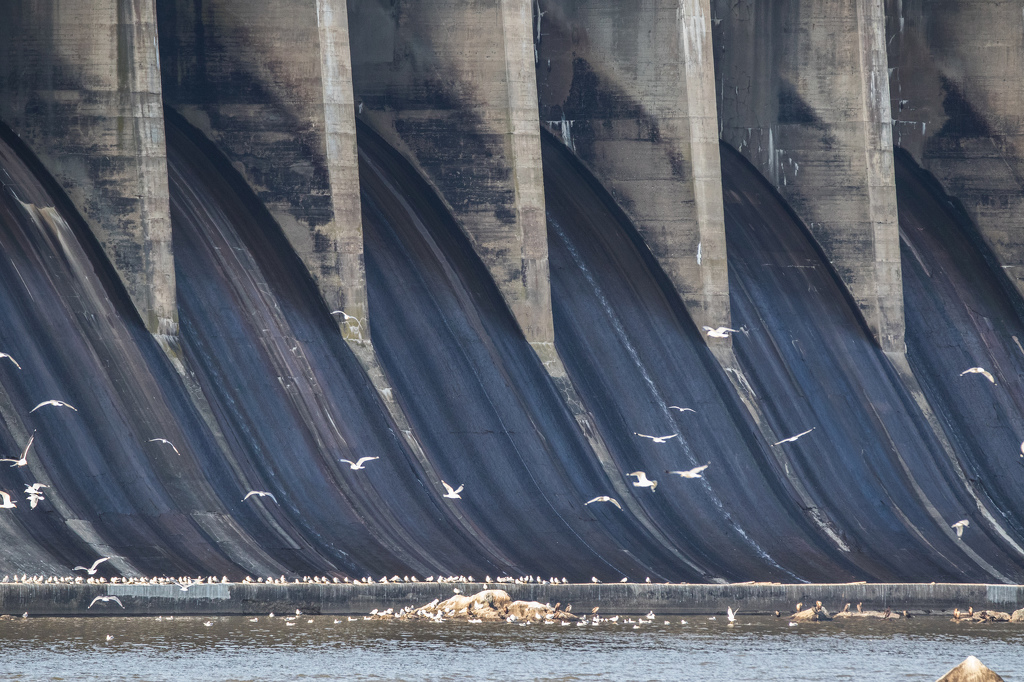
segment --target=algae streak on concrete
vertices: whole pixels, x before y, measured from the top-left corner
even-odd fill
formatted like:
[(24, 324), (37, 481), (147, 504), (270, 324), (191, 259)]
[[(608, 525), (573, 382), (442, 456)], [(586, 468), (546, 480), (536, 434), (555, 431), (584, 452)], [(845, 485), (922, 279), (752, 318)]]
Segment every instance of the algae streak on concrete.
[[(812, 604), (820, 600), (831, 612), (841, 611), (846, 603), (861, 604), (864, 610), (914, 611), (948, 616), (956, 609), (1012, 611), (1024, 605), (1024, 586), (973, 584), (753, 584), (547, 584), (395, 582), (367, 584), (324, 584), (304, 583), (278, 584), (240, 583), (194, 584), (184, 591), (177, 585), (80, 584), (0, 584), (0, 614), (17, 615), (27, 612), (32, 616), (116, 615), (267, 614), (291, 615), (297, 609), (307, 614), (364, 615), (375, 609), (400, 608), (449, 598), (456, 588), (469, 595), (488, 589), (503, 589), (514, 600), (569, 605), (581, 616), (600, 606), (601, 615), (655, 613), (659, 616), (721, 614), (729, 607), (748, 615), (791, 614), (798, 603)], [(112, 601), (88, 605), (99, 595), (116, 595), (124, 606), (123, 610)]]
[(164, 135), (154, 1), (82, 0), (74, 2), (6, 3), (0, 29), (0, 116), (32, 149), (75, 204), (104, 249), (151, 333), (176, 334), (177, 320)]
[(534, 39), (538, 50), (537, 77), (542, 121), (570, 147), (604, 185), (634, 224), (671, 281), (697, 325), (729, 326), (729, 302), (711, 34), (711, 19), (708, 0), (635, 4), (607, 0), (583, 3), (572, 0), (544, 0), (539, 3)]

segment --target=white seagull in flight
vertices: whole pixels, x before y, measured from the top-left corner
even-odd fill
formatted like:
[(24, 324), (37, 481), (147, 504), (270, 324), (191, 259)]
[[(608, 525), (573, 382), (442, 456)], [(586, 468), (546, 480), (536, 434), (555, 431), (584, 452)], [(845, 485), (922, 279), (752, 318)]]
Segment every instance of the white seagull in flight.
[(57, 407), (66, 407), (71, 409), (76, 412), (78, 409), (63, 401), (51, 399), (40, 403), (31, 410), (30, 409), (30, 413), (35, 411), (44, 406), (51, 405)]
[(681, 475), (679, 476), (690, 479), (703, 478), (701, 472), (708, 468), (709, 464), (699, 466), (689, 470), (683, 471), (670, 471), (666, 473)]
[(987, 378), (991, 383), (995, 384), (996, 382), (994, 376), (988, 371), (981, 367), (972, 367), (960, 373), (960, 376), (963, 376), (967, 374), (981, 374)]
[(349, 315), (341, 310), (331, 311), (331, 315), (338, 315), (342, 316), (344, 322), (348, 323), (350, 320), (355, 322), (357, 326), (361, 326), (358, 318), (354, 316)]
[(242, 501), (247, 500), (250, 496), (256, 495), (260, 497), (264, 497), (268, 496), (272, 498), (276, 504), (278, 502), (275, 497), (271, 492), (253, 490), (248, 492), (245, 496)]
[(637, 476), (637, 481), (633, 483), (633, 487), (650, 487), (653, 493), (654, 492), (658, 483), (657, 480), (649, 480), (645, 472), (641, 471), (637, 471), (627, 474), (627, 476)]
[(663, 444), (668, 440), (676, 437), (679, 435), (678, 433), (670, 435), (664, 436), (653, 436), (634, 432), (634, 435), (645, 438), (651, 439), (654, 443)]
[(172, 442), (166, 439), (162, 438), (149, 439), (148, 443), (149, 442), (160, 442), (169, 445), (179, 457), (181, 453), (177, 449)]
[(702, 329), (706, 330), (708, 336), (715, 338), (728, 338), (731, 333), (738, 333), (738, 330), (721, 326), (715, 329), (713, 329), (705, 325)]
[(965, 528), (969, 527), (969, 520), (965, 519), (952, 524), (952, 528), (956, 530), (958, 538), (962, 537)]
[(464, 488), (464, 484), (460, 485), (457, 489), (454, 489), (442, 479), (442, 485), (446, 488), (447, 492), (444, 496), (445, 498), (456, 499), (461, 499), (461, 496), (459, 494)]
[(16, 503), (12, 501), (11, 496), (7, 493), (3, 491), (0, 491), (0, 497), (3, 501), (3, 504), (0, 504), (0, 508), (5, 509), (11, 509), (16, 508)]
[(361, 470), (365, 469), (364, 463), (370, 461), (379, 459), (379, 457), (362, 457), (355, 462), (343, 458), (339, 461), (349, 464), (351, 470)]
[(17, 369), (21, 370), (20, 364), (10, 355), (6, 353), (0, 352), (0, 359), (5, 358), (9, 360), (15, 365)]
[(97, 601), (106, 602), (113, 601), (117, 603), (123, 609), (125, 608), (117, 596), (110, 595), (106, 596), (101, 595), (94, 598), (90, 604), (87, 608), (91, 608)]
[(73, 567), (75, 568), (71, 570), (82, 570), (86, 571), (90, 575), (94, 575), (97, 571), (97, 567), (102, 563), (109, 560), (109, 557), (104, 557), (96, 560), (90, 567), (79, 566)]
[(585, 506), (597, 502), (609, 502), (621, 510), (622, 508), (619, 502), (615, 499), (609, 496), (605, 495), (603, 496), (599, 496), (592, 499), (585, 503)]
[(27, 465), (27, 454), (34, 440), (34, 432), (27, 444), (21, 455), (21, 459), (0, 459), (0, 462), (13, 462), (12, 467), (21, 467)]
[(692, 408), (686, 408), (673, 405), (669, 405), (669, 409), (673, 409), (677, 410), (681, 412), (696, 412), (696, 410)]
[(784, 443), (789, 442), (794, 442), (803, 436), (813, 431), (817, 427), (813, 427), (808, 430), (791, 437), (781, 440), (773, 444), (773, 446), (777, 446)]

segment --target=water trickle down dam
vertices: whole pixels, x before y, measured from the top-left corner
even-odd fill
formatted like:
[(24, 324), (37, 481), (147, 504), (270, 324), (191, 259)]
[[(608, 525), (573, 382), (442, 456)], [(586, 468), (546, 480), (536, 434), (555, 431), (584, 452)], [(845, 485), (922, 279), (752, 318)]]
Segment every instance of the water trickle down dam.
[[(524, 574), (710, 582), (749, 580), (1019, 582), (1024, 578), (1024, 519), (1019, 500), (1024, 304), (1002, 260), (1012, 250), (973, 192), (952, 198), (928, 168), (952, 178), (949, 126), (905, 152), (876, 130), (882, 105), (873, 89), (866, 123), (850, 125), (826, 88), (855, 87), (833, 73), (810, 95), (789, 77), (825, 67), (787, 57), (786, 70), (763, 92), (721, 98), (721, 161), (708, 162), (707, 103), (715, 67), (722, 88), (756, 68), (728, 52), (711, 57), (711, 9), (720, 44), (750, 30), (743, 15), (706, 2), (687, 3), (684, 59), (689, 79), (683, 103), (647, 105), (672, 85), (656, 72), (624, 77), (622, 60), (651, 46), (609, 54), (603, 27), (619, 7), (590, 11), (542, 2), (554, 46), (543, 46), (538, 3), (504, 3), (501, 15), (474, 14), (482, 40), (498, 35), (508, 87), (500, 99), (477, 90), (463, 54), (444, 50), (443, 22), (411, 28), (419, 10), (404, 6), (379, 17), (375, 2), (348, 2), (353, 36), (383, 16), (373, 35), (394, 49), (331, 62), (347, 44), (344, 1), (295, 11), (294, 29), (316, 39), (298, 43), (295, 64), (244, 57), (274, 26), (245, 20), (222, 0), (203, 10), (165, 2), (160, 25), (168, 105), (159, 115), (144, 105), (133, 126), (161, 121), (164, 136), (123, 154), (152, 196), (127, 211), (109, 191), (87, 199), (105, 173), (88, 160), (107, 158), (60, 127), (74, 108), (58, 108), (37, 128), (39, 82), (10, 81), (0, 175), (0, 347), (22, 366), (0, 358), (0, 447), (15, 458), (32, 438), (27, 467), (0, 467), (0, 484), (19, 504), (0, 515), (0, 572), (60, 574), (99, 555), (119, 574), (336, 575)], [(530, 132), (529, 115), (597, 101), (582, 156), (553, 134)], [(815, 140), (866, 166), (849, 171), (872, 186), (839, 209)], [(679, 191), (679, 202), (641, 208), (639, 157), (656, 161), (658, 192)], [(146, 223), (163, 196), (173, 247), (173, 272), (165, 274), (162, 223)], [(738, 331), (725, 341), (708, 339), (693, 321), (724, 318)], [(862, 36), (885, 35), (885, 14), (858, 14)], [(993, 114), (984, 134), (1013, 138), (1012, 122)], [(43, 502), (31, 509), (19, 491), (34, 481), (45, 484)], [(772, 123), (755, 131), (742, 123), (767, 102)], [(156, 47), (133, 41), (134, 68), (145, 69)], [(114, 23), (156, 32), (145, 11), (143, 19), (118, 14)], [(116, 85), (151, 97), (154, 85), (142, 79)], [(860, 217), (820, 223), (827, 205)], [(460, 66), (439, 82), (426, 77), (447, 61)], [(633, 470), (658, 481), (657, 489), (634, 487)], [(536, 55), (512, 48), (535, 30)], [(669, 473), (707, 464), (701, 480)], [(76, 406), (29, 411), (51, 397)], [(441, 480), (463, 488), (461, 499), (445, 498)], [(769, 160), (753, 146), (761, 135), (772, 141)], [(221, 94), (215, 80), (245, 73)], [(286, 96), (296, 71), (303, 79), (294, 100)], [(436, 16), (459, 16), (455, 5), (442, 2)], [(356, 313), (353, 323), (330, 313), (338, 306)], [(375, 456), (361, 471), (341, 461)], [(950, 525), (962, 518), (972, 524), (961, 538)], [(960, 371), (985, 366), (996, 381)], [(541, 102), (529, 99), (536, 65)], [(678, 435), (658, 444), (635, 434)], [(863, 68), (886, 71), (874, 52)], [(721, 203), (706, 188), (720, 177)], [(60, 156), (70, 144), (85, 163)], [(566, 59), (572, 44), (589, 60)], [(583, 503), (606, 494), (617, 503)], [(275, 496), (242, 499), (252, 489)]]

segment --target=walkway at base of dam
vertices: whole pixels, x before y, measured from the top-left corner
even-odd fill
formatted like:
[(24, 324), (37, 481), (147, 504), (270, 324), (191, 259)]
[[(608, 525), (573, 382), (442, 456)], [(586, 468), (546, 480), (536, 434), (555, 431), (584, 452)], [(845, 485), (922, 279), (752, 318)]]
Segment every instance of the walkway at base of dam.
[[(298, 609), (309, 615), (367, 615), (371, 610), (420, 606), (435, 599), (446, 600), (457, 589), (467, 596), (486, 589), (504, 589), (513, 599), (572, 606), (575, 613), (582, 615), (599, 606), (602, 615), (655, 613), (661, 616), (712, 615), (724, 613), (728, 607), (747, 615), (791, 614), (799, 602), (809, 607), (819, 600), (833, 614), (849, 603), (867, 610), (907, 611), (935, 615), (951, 615), (954, 608), (1011, 612), (1024, 606), (1024, 585), (929, 583), (777, 584), (548, 584), (393, 582), (366, 584), (327, 584), (195, 583), (184, 592), (178, 585), (100, 584), (0, 584), (0, 614), (42, 616), (265, 615), (272, 612), (286, 615)], [(111, 600), (90, 605), (97, 596), (117, 596), (124, 609)]]

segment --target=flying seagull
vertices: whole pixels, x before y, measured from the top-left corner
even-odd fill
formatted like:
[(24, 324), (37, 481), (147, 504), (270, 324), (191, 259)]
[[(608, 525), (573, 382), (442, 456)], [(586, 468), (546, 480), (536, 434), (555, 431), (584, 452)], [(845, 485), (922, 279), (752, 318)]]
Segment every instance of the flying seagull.
[(592, 499), (585, 503), (585, 506), (597, 502), (609, 502), (621, 510), (622, 508), (619, 502), (615, 499), (609, 496), (605, 495), (603, 496), (599, 496)]
[(634, 487), (650, 487), (653, 493), (654, 492), (658, 483), (657, 480), (649, 480), (645, 472), (641, 471), (638, 471), (627, 474), (629, 476), (637, 476), (637, 481), (633, 483)]
[(708, 336), (715, 338), (728, 338), (731, 333), (738, 333), (738, 330), (721, 326), (715, 329), (713, 329), (705, 325), (702, 329), (706, 330)]
[(681, 475), (679, 476), (690, 479), (703, 478), (701, 472), (707, 468), (708, 468), (709, 464), (705, 464), (686, 471), (670, 471), (666, 473)]
[(245, 496), (242, 501), (246, 500), (250, 497), (254, 495), (261, 497), (269, 496), (273, 499), (275, 503), (278, 503), (275, 496), (271, 492), (253, 490), (248, 492)]
[(358, 318), (354, 316), (349, 315), (341, 310), (331, 311), (331, 315), (338, 315), (342, 316), (343, 321), (347, 323), (351, 320), (355, 322), (357, 326), (361, 326)]
[(958, 538), (962, 537), (965, 528), (969, 527), (969, 520), (964, 519), (952, 524), (951, 527), (956, 530)]
[(0, 504), (0, 508), (5, 509), (11, 509), (16, 508), (16, 503), (12, 501), (11, 496), (7, 493), (3, 491), (0, 491), (0, 497), (3, 501), (3, 504)]
[(444, 496), (445, 498), (456, 499), (461, 499), (461, 496), (459, 494), (464, 488), (464, 484), (460, 485), (457, 489), (453, 489), (449, 484), (442, 480), (442, 485), (446, 488), (447, 492)]
[(380, 458), (378, 457), (363, 457), (354, 462), (347, 459), (340, 459), (340, 461), (349, 464), (351, 470), (360, 470), (365, 469), (364, 463), (370, 461), (375, 460)]
[(160, 442), (169, 445), (179, 457), (181, 453), (177, 449), (172, 442), (166, 439), (162, 438), (155, 438), (148, 441), (149, 442)]
[(17, 460), (13, 459), (0, 459), (0, 462), (13, 462), (12, 467), (21, 467), (27, 465), (27, 454), (34, 440), (34, 432), (27, 444), (21, 455), (21, 458)]
[(670, 404), (669, 409), (673, 409), (677, 410), (681, 412), (696, 412), (695, 410), (691, 408), (687, 408), (671, 405)]
[(122, 609), (126, 608), (124, 606), (118, 598), (118, 597), (110, 595), (111, 596), (99, 596), (95, 597), (87, 608), (92, 608), (93, 605), (98, 601), (106, 602), (113, 601), (117, 603)]
[(995, 379), (993, 375), (982, 367), (972, 367), (960, 373), (960, 376), (963, 376), (967, 374), (981, 374), (985, 376), (991, 383), (996, 384)]
[(794, 442), (803, 436), (813, 431), (817, 427), (813, 427), (808, 430), (796, 435), (779, 441), (773, 444), (773, 446), (777, 446), (784, 443), (789, 442)]
[(50, 486), (43, 484), (39, 483), (35, 483), (30, 485), (26, 485), (25, 493), (29, 494), (42, 495), (41, 488), (47, 488)]
[(96, 560), (90, 567), (78, 566), (71, 570), (82, 570), (86, 571), (90, 575), (94, 575), (97, 571), (97, 567), (102, 563), (109, 560), (109, 557), (104, 557)]
[(732, 607), (727, 607), (727, 617), (730, 625), (734, 623), (736, 618), (736, 613), (730, 608)]
[(66, 407), (71, 409), (76, 412), (78, 409), (63, 401), (51, 399), (40, 403), (31, 410), (30, 409), (30, 413), (35, 411), (44, 406), (51, 405), (57, 407)]
[(15, 365), (17, 369), (21, 370), (20, 364), (10, 355), (6, 353), (0, 352), (0, 359), (4, 358), (8, 359)]
[(653, 436), (634, 432), (634, 435), (645, 438), (651, 439), (654, 443), (663, 444), (668, 440), (676, 437), (679, 435), (678, 433), (666, 436)]

